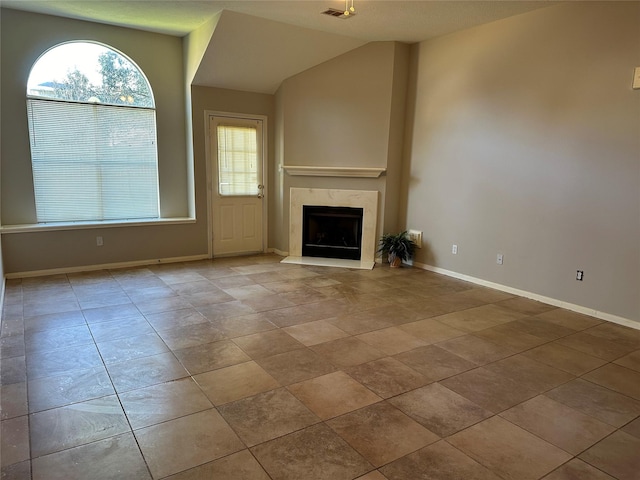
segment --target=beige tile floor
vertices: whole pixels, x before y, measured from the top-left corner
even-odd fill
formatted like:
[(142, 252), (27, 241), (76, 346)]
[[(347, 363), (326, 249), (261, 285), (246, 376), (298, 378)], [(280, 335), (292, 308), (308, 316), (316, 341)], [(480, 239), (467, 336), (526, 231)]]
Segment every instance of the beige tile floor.
[(10, 280), (7, 285), (0, 335), (2, 479), (66, 480), (137, 479), (330, 480), (509, 479), (584, 480), (640, 480), (640, 331), (631, 329), (417, 269), (377, 266), (372, 272), (281, 264), (277, 255), (261, 256)]

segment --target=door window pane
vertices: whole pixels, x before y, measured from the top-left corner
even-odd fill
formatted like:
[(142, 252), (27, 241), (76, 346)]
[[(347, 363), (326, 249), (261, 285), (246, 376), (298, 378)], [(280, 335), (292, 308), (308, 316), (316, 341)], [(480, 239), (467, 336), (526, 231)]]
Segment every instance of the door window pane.
[(246, 196), (258, 194), (258, 166), (257, 133), (257, 127), (217, 125), (218, 158), (218, 193), (223, 196)]

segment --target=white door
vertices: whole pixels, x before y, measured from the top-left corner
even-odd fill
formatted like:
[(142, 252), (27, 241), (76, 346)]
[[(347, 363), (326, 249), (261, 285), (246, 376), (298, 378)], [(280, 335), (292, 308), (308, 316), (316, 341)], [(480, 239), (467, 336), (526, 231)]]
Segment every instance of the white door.
[(211, 209), (212, 217), (213, 256), (233, 255), (260, 252), (264, 251), (263, 238), (263, 207), (264, 197), (263, 168), (263, 121), (259, 119), (250, 119), (221, 116), (210, 117), (209, 127), (212, 182)]

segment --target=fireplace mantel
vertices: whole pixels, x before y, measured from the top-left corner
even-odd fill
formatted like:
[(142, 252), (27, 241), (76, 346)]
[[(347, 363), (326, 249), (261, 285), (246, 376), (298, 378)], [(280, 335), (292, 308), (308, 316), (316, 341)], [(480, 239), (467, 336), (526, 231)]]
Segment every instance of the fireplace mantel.
[(313, 176), (336, 177), (350, 177), (373, 178), (379, 178), (386, 170), (385, 168), (375, 167), (357, 167), (335, 166), (302, 166), (282, 165), (282, 167), (289, 175), (296, 176)]

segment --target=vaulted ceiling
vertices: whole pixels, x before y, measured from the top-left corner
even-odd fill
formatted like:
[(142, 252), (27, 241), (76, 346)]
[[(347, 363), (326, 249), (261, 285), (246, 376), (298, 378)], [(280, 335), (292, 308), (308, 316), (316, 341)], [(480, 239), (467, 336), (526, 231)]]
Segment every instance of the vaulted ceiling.
[(0, 0), (0, 4), (5, 7), (150, 31), (182, 37), (215, 19), (217, 23), (210, 42), (194, 79), (194, 84), (273, 94), (284, 79), (371, 41), (396, 41), (414, 43), (550, 5), (548, 1), (454, 1), (354, 0), (356, 14), (346, 19), (321, 14), (329, 8), (344, 10), (345, 0), (274, 1), (270, 0), (228, 0), (224, 1), (154, 0), (145, 1), (55, 0), (36, 1), (26, 0)]

